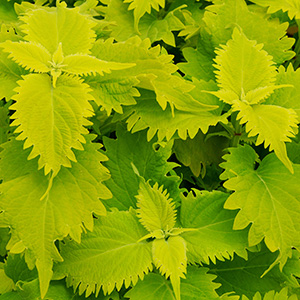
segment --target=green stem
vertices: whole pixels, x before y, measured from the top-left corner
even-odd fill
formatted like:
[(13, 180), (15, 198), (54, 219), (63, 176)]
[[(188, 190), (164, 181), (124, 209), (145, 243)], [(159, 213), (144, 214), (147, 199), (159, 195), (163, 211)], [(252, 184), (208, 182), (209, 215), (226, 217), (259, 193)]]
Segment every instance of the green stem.
[(233, 114), (232, 115), (232, 123), (234, 127), (234, 132), (233, 137), (230, 143), (230, 147), (237, 147), (239, 145), (240, 137), (241, 139), (242, 128), (239, 122), (236, 118), (237, 118), (237, 112)]

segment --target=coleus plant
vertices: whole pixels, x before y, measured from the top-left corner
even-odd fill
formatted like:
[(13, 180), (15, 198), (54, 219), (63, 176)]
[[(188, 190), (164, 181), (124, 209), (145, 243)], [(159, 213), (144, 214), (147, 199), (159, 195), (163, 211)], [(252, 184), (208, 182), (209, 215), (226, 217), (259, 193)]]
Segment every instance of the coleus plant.
[(0, 36), (0, 143), (0, 299), (105, 299), (188, 300), (215, 299), (247, 300), (298, 299), (300, 295), (300, 165), (300, 140), (298, 132), (300, 109), (299, 64), (300, 50), (299, 27), (300, 9), (298, 1), (244, 0), (187, 1), (179, 0), (139, 0), (33, 1), (3, 0), (0, 4), (1, 31)]

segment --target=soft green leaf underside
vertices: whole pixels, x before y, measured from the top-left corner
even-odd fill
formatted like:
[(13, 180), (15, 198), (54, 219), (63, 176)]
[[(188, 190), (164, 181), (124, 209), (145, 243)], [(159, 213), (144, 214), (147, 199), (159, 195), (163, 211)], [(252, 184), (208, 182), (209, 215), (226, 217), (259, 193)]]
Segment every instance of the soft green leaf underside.
[(105, 214), (105, 209), (99, 198), (106, 199), (111, 196), (110, 191), (102, 184), (102, 180), (107, 180), (109, 176), (107, 169), (102, 166), (99, 161), (107, 160), (105, 156), (97, 151), (99, 146), (90, 142), (91, 136), (85, 146), (84, 151), (78, 151), (77, 155), (78, 161), (74, 163), (71, 169), (65, 168), (53, 179), (52, 187), (44, 199), (40, 200), (47, 190), (49, 183), (42, 171), (37, 171), (37, 160), (26, 160), (30, 150), (22, 150), (22, 143), (14, 140), (3, 145), (4, 150), (1, 152), (0, 169), (3, 182), (0, 186), (1, 196), (1, 224), (12, 227), (12, 238), (7, 247), (13, 253), (23, 252), (26, 248), (26, 261), (32, 267), (36, 265), (39, 275), (41, 294), (45, 296), (52, 273), (53, 260), (60, 261), (61, 257), (53, 242), (68, 235), (79, 243), (81, 232), (86, 229), (93, 230), (93, 213), (100, 214)]
[(176, 215), (175, 206), (167, 193), (167, 190), (163, 190), (163, 186), (159, 187), (156, 182), (152, 188), (148, 181), (147, 183), (143, 178), (140, 178), (140, 182), (138, 194), (136, 197), (137, 199), (137, 214), (140, 219), (141, 224), (150, 232), (157, 230), (164, 230), (162, 231), (170, 230), (174, 227), (176, 220)]
[(85, 119), (93, 115), (92, 107), (89, 102), (90, 98), (88, 85), (82, 83), (79, 78), (63, 75), (58, 78), (56, 88), (53, 88), (50, 75), (45, 74), (31, 74), (23, 77), (24, 80), (18, 82), (19, 86), (16, 90), (18, 94), (13, 97), (16, 102), (10, 108), (17, 111), (12, 115), (13, 120), (12, 126), (18, 126), (15, 132), (20, 133), (17, 140), (25, 140), (24, 149), (33, 146), (29, 159), (39, 156), (39, 168), (45, 168), (45, 174), (47, 174), (52, 170), (55, 176), (59, 171), (61, 166), (70, 167), (72, 162), (77, 160), (71, 148), (82, 150), (82, 143), (86, 143), (83, 135), (88, 133), (87, 129), (83, 127), (92, 123)]
[(218, 191), (211, 192), (194, 190), (195, 197), (192, 192), (186, 197), (182, 197), (182, 202), (180, 214), (180, 219), (181, 223), (184, 228), (195, 228), (195, 231), (186, 232), (181, 235), (186, 241), (188, 251), (187, 255), (190, 262), (197, 263), (203, 262), (208, 264), (211, 262), (216, 263), (216, 259), (221, 260), (233, 258), (234, 253), (245, 258), (247, 257), (246, 247), (248, 247), (247, 230), (241, 230), (237, 231), (232, 229), (234, 220), (236, 213), (224, 209), (223, 206), (229, 195)]
[(230, 149), (230, 154), (224, 156), (226, 162), (221, 165), (226, 171), (221, 175), (221, 179), (228, 179), (224, 185), (227, 189), (236, 191), (230, 195), (225, 204), (225, 209), (240, 209), (234, 221), (234, 229), (238, 230), (246, 227), (251, 224), (249, 235), (249, 242), (250, 246), (258, 244), (263, 238), (270, 251), (280, 250), (277, 260), (282, 267), (291, 255), (293, 247), (300, 249), (300, 225), (299, 221), (300, 213), (300, 189), (299, 185), (300, 175), (300, 169), (299, 165), (294, 165), (294, 174), (291, 174), (281, 163), (274, 154), (270, 154), (264, 158), (257, 170), (254, 170), (256, 156), (255, 151), (248, 145)]
[[(186, 279), (181, 279), (181, 300), (214, 300), (219, 298), (215, 290), (219, 285), (213, 282), (215, 276), (207, 273), (208, 269), (200, 267), (188, 266), (187, 271)], [(158, 274), (151, 273), (146, 276), (144, 280), (137, 283), (137, 284), (133, 289), (126, 293), (126, 297), (127, 297), (131, 300), (175, 300), (175, 295), (170, 286), (170, 282)]]
[(55, 271), (57, 276), (61, 277), (66, 276), (68, 285), (73, 285), (74, 289), (79, 288), (79, 294), (82, 294), (86, 289), (86, 297), (93, 293), (98, 294), (102, 286), (104, 294), (111, 293), (115, 287), (120, 290), (124, 282), (126, 288), (132, 283), (135, 285), (139, 278), (143, 278), (145, 273), (148, 273), (152, 268), (151, 243), (137, 241), (147, 234), (147, 232), (131, 212), (122, 212), (116, 211), (96, 220), (93, 232), (83, 236), (80, 244), (73, 242), (67, 242), (61, 245), (61, 254), (64, 260), (63, 262), (57, 265)]

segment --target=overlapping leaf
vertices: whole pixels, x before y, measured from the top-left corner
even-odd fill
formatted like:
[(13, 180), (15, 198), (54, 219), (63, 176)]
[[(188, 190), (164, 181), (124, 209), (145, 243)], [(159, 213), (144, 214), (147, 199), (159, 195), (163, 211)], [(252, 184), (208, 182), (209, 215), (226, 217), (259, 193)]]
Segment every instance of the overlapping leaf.
[(300, 223), (298, 222), (300, 214), (300, 191), (299, 186), (300, 170), (299, 165), (294, 165), (294, 174), (291, 174), (281, 163), (273, 153), (265, 157), (257, 169), (254, 169), (257, 156), (254, 150), (249, 146), (239, 146), (241, 147), (231, 149), (229, 154), (224, 156), (226, 162), (221, 165), (225, 170), (220, 179), (227, 179), (224, 185), (227, 189), (235, 191), (227, 200), (224, 207), (227, 209), (240, 209), (234, 221), (234, 229), (239, 230), (244, 228), (251, 224), (249, 232), (249, 242), (250, 246), (258, 244), (263, 238), (269, 250), (274, 251), (279, 250), (279, 254), (276, 262), (280, 262), (281, 269), (292, 253), (292, 247), (299, 249), (300, 245)]
[(211, 261), (216, 263), (216, 259), (221, 260), (232, 258), (235, 253), (245, 258), (247, 257), (246, 249), (248, 245), (247, 237), (248, 233), (247, 230), (242, 230), (236, 231), (232, 229), (234, 220), (236, 213), (228, 211), (223, 209), (223, 205), (228, 197), (228, 195), (224, 193), (216, 191), (212, 192), (194, 190), (195, 196), (190, 192), (187, 197), (182, 197), (182, 204), (180, 212), (180, 219), (181, 223), (184, 228), (195, 228), (196, 230), (190, 232), (186, 232), (181, 235), (186, 241), (188, 250), (188, 257), (189, 261), (196, 263), (204, 262), (208, 264)]
[(208, 31), (211, 35), (212, 43), (216, 47), (227, 42), (231, 37), (234, 28), (238, 28), (242, 30), (247, 37), (251, 40), (255, 40), (259, 44), (263, 44), (263, 49), (268, 52), (269, 55), (273, 56), (273, 62), (280, 64), (287, 60), (291, 59), (294, 55), (293, 51), (290, 50), (294, 42), (294, 40), (286, 36), (286, 30), (288, 27), (288, 23), (280, 24), (277, 19), (269, 20), (262, 15), (254, 12), (249, 11), (245, 1), (241, 0), (232, 1), (230, 0), (223, 0), (213, 5), (206, 7), (207, 11), (204, 16), (204, 21), (208, 27)]
[(196, 88), (189, 94), (196, 100), (192, 102), (187, 102), (187, 110), (181, 110), (182, 107), (172, 110), (168, 105), (164, 111), (155, 100), (155, 96), (153, 92), (141, 90), (142, 95), (135, 106), (130, 107), (126, 112), (131, 114), (127, 120), (128, 126), (128, 130), (135, 132), (146, 129), (148, 129), (147, 136), (148, 140), (150, 140), (157, 134), (159, 140), (165, 139), (170, 140), (176, 132), (181, 139), (186, 139), (187, 137), (194, 138), (198, 131), (200, 130), (204, 133), (208, 132), (209, 126), (213, 126), (220, 122), (227, 123), (227, 115), (221, 115), (223, 106), (216, 97), (202, 92), (202, 89), (209, 90), (215, 90), (216, 86), (214, 82), (196, 81), (195, 79)]
[(124, 282), (126, 288), (132, 283), (136, 284), (139, 278), (143, 278), (145, 273), (148, 273), (152, 268), (151, 244), (144, 241), (138, 242), (147, 232), (139, 222), (136, 216), (130, 212), (122, 212), (116, 211), (96, 220), (93, 232), (83, 236), (80, 244), (73, 242), (67, 242), (61, 245), (61, 254), (64, 261), (56, 266), (56, 276), (59, 277), (67, 276), (67, 281), (68, 285), (73, 285), (74, 289), (79, 288), (79, 294), (82, 294), (86, 289), (86, 297), (93, 293), (98, 294), (102, 286), (104, 294), (111, 293), (115, 287), (120, 290)]
[[(193, 266), (187, 266), (187, 272), (186, 279), (181, 279), (181, 300), (214, 300), (219, 298), (215, 290), (219, 285), (215, 283), (211, 280), (214, 280), (215, 276), (207, 273), (208, 269), (206, 268), (200, 268)], [(170, 282), (165, 279), (161, 276), (155, 273), (151, 273), (144, 277), (146, 278), (142, 281), (138, 282), (136, 286), (125, 295), (131, 300), (138, 300), (142, 299), (147, 300), (174, 300), (175, 298), (174, 293), (170, 286)]]
[[(182, 16), (181, 10), (184, 6), (179, 7), (166, 13), (163, 17), (157, 19), (157, 14), (146, 14), (139, 20), (138, 29), (136, 24), (137, 19), (133, 16), (132, 12), (128, 10), (128, 5), (124, 4), (121, 0), (111, 0), (108, 4), (105, 16), (105, 20), (112, 23), (111, 27), (112, 35), (117, 41), (125, 41), (134, 36), (138, 33), (142, 39), (149, 38), (153, 44), (153, 42), (162, 40), (166, 43), (175, 47), (175, 38), (172, 31), (178, 31), (184, 29), (185, 27), (181, 20)], [(160, 1), (162, 4), (166, 0), (153, 0), (149, 1), (141, 0), (137, 0), (138, 1), (142, 1), (150, 5), (152, 1)], [(136, 1), (136, 0), (127, 0), (130, 1)]]
[(138, 31), (138, 25), (140, 18), (147, 12), (149, 15), (151, 12), (151, 8), (152, 8), (158, 11), (160, 7), (164, 8), (165, 4), (165, 0), (124, 0), (124, 3), (130, 3), (128, 10), (134, 10), (134, 20), (135, 18), (134, 25), (136, 30)]
[[(250, 299), (257, 299), (252, 297), (254, 297), (258, 290), (262, 295), (272, 290), (278, 293), (283, 287), (287, 287), (291, 293), (294, 292), (299, 295), (299, 284), (294, 275), (298, 275), (297, 271), (299, 255), (294, 254), (294, 261), (289, 259), (282, 273), (276, 265), (269, 273), (262, 277), (261, 276), (276, 257), (276, 253), (272, 253), (265, 248), (265, 245), (260, 252), (249, 252), (247, 261), (236, 256), (232, 261), (217, 262), (216, 265), (211, 265), (209, 272), (217, 275), (215, 281), (221, 284), (217, 291), (220, 295), (228, 292), (232, 292), (236, 295), (247, 297)], [(290, 266), (295, 266), (292, 271), (289, 270)]]
[(290, 19), (297, 18), (295, 19), (300, 19), (300, 5), (299, 1), (295, 0), (253, 0), (252, 2), (265, 7), (269, 7), (267, 12), (271, 14), (280, 10), (284, 11), (282, 12), (287, 12)]
[[(14, 140), (3, 145), (4, 150), (1, 152), (0, 169), (3, 182), (0, 186), (1, 196), (0, 208), (2, 212), (1, 217), (1, 226), (11, 226), (12, 237), (7, 247), (12, 253), (19, 253), (25, 250), (26, 260), (32, 269), (35, 264), (38, 270), (42, 297), (46, 293), (52, 274), (52, 268), (53, 260), (58, 261), (62, 259), (53, 241), (69, 235), (79, 243), (81, 234), (85, 227), (89, 230), (93, 230), (93, 213), (100, 214), (105, 214), (105, 209), (99, 198), (106, 199), (111, 196), (110, 191), (101, 183), (109, 177), (107, 169), (102, 166), (99, 161), (107, 160), (105, 156), (97, 151), (99, 145), (90, 143), (92, 137), (90, 135), (83, 151), (78, 151), (77, 156), (78, 161), (70, 169), (64, 168), (53, 180), (52, 188), (45, 194), (49, 184), (48, 179), (44, 176), (42, 171), (37, 171), (37, 159), (28, 161), (27, 157), (30, 150), (22, 150), (22, 143)], [(43, 195), (44, 199), (40, 200)]]
[(147, 142), (146, 136), (145, 132), (131, 134), (120, 127), (117, 130), (117, 140), (104, 138), (104, 144), (106, 149), (105, 153), (109, 159), (104, 165), (111, 171), (111, 178), (105, 184), (111, 191), (114, 197), (105, 204), (109, 207), (116, 207), (121, 210), (127, 210), (131, 206), (136, 208), (136, 201), (135, 196), (138, 194), (139, 182), (138, 178), (133, 169), (132, 164), (136, 167), (140, 175), (146, 179), (158, 183), (168, 190), (171, 198), (176, 202), (180, 202), (179, 195), (180, 191), (178, 187), (180, 180), (177, 176), (166, 176), (177, 164), (167, 161), (171, 154), (172, 142), (156, 150), (153, 147), (153, 143)]

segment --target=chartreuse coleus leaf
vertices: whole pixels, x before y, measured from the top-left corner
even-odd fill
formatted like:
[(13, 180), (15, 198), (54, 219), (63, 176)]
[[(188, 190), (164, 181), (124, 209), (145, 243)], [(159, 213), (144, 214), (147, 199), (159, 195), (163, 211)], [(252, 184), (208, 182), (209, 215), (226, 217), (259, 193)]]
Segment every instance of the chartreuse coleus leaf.
[(148, 140), (151, 140), (157, 132), (158, 140), (162, 140), (165, 138), (169, 140), (177, 133), (180, 138), (185, 140), (187, 137), (194, 138), (200, 129), (203, 133), (207, 133), (209, 126), (213, 126), (220, 122), (227, 124), (227, 115), (222, 113), (222, 109), (223, 105), (215, 96), (203, 93), (202, 89), (214, 91), (218, 88), (215, 83), (211, 81), (210, 82), (200, 81), (194, 79), (195, 89), (189, 93), (196, 101), (190, 105), (189, 110), (173, 109), (168, 105), (164, 111), (155, 100), (155, 95), (153, 92), (145, 90), (140, 90), (141, 96), (136, 105), (126, 109), (126, 113), (130, 115), (126, 122), (128, 130), (135, 132), (146, 129), (148, 129), (147, 134)]
[(247, 145), (236, 148), (231, 148), (230, 153), (224, 156), (225, 162), (220, 165), (226, 170), (221, 174), (221, 179), (227, 180), (224, 184), (225, 188), (235, 191), (227, 200), (224, 206), (227, 209), (240, 209), (235, 219), (233, 229), (238, 230), (245, 228), (251, 223), (248, 237), (250, 246), (256, 245), (263, 239), (269, 249), (273, 252), (279, 249), (279, 254), (274, 264), (279, 262), (281, 269), (292, 254), (292, 247), (299, 249), (300, 245), (300, 223), (298, 222), (300, 213), (300, 189), (299, 185), (300, 171), (299, 165), (293, 165), (294, 171), (293, 175), (285, 168), (274, 154), (270, 154), (265, 157), (256, 170), (255, 163), (259, 157), (250, 146)]
[(233, 258), (234, 253), (242, 257), (247, 258), (246, 248), (248, 247), (248, 242), (247, 238), (248, 234), (248, 230), (241, 230), (237, 231), (232, 229), (234, 219), (237, 213), (225, 210), (223, 206), (228, 197), (227, 193), (216, 191), (211, 192), (194, 190), (185, 197), (182, 195), (182, 202), (180, 212), (180, 222), (184, 228), (194, 228), (195, 230), (183, 233), (182, 236), (187, 243), (188, 253), (187, 253), (189, 262), (198, 263), (204, 262), (208, 264), (211, 261), (216, 264), (216, 259), (221, 260)]
[[(93, 213), (103, 215), (106, 211), (99, 198), (104, 199), (111, 197), (110, 191), (101, 182), (110, 178), (107, 170), (99, 162), (108, 159), (98, 151), (99, 145), (90, 143), (93, 136), (88, 136), (83, 151), (77, 151), (77, 163), (72, 164), (72, 168), (63, 168), (59, 174), (53, 179), (52, 187), (45, 196), (48, 185), (48, 180), (41, 171), (36, 170), (37, 159), (27, 161), (30, 150), (23, 150), (21, 142), (13, 140), (2, 145), (4, 149), (1, 153), (0, 167), (2, 183), (0, 187), (1, 197), (0, 207), (1, 211), (1, 226), (10, 226), (12, 237), (6, 248), (12, 253), (20, 253), (25, 251), (25, 259), (30, 268), (36, 266), (39, 274), (40, 289), (42, 297), (46, 294), (52, 274), (53, 261), (61, 261), (62, 259), (54, 243), (57, 239), (61, 239), (68, 235), (76, 241), (80, 243), (81, 232), (86, 229), (93, 230)], [(39, 199), (44, 195), (43, 200)], [(18, 185), (18, 189), (13, 188)]]
[(14, 3), (6, 1), (2, 1), (0, 5), (0, 22), (6, 24), (13, 24), (18, 22), (17, 14), (16, 13), (14, 9)]
[(182, 228), (178, 228), (174, 227), (176, 222), (176, 216), (175, 205), (169, 197), (166, 190), (164, 191), (162, 185), (160, 188), (156, 182), (152, 188), (148, 182), (145, 182), (144, 178), (140, 177), (139, 193), (136, 197), (138, 201), (137, 206), (137, 216), (139, 217), (141, 224), (150, 232), (140, 240), (144, 240), (148, 238), (153, 238), (152, 245), (152, 252), (153, 262), (162, 275), (170, 279), (176, 300), (180, 300), (180, 278), (185, 278), (185, 276), (187, 265), (187, 250), (185, 240), (180, 236), (183, 232), (192, 230), (194, 229)]
[(180, 203), (180, 191), (179, 186), (181, 179), (175, 175), (167, 176), (177, 164), (166, 161), (171, 157), (173, 141), (161, 146), (157, 145), (159, 148), (155, 149), (154, 142), (147, 142), (146, 131), (133, 134), (129, 133), (123, 127), (117, 127), (116, 135), (118, 139), (112, 139), (104, 138), (105, 153), (109, 160), (103, 164), (110, 170), (111, 178), (105, 182), (106, 185), (113, 194), (113, 198), (106, 202), (105, 205), (110, 208), (116, 207), (120, 210), (127, 210), (131, 207), (136, 208), (136, 200), (134, 196), (138, 194), (139, 181), (132, 167), (133, 163), (140, 175), (146, 179), (164, 186), (168, 191), (176, 203)]
[(289, 290), (289, 294), (295, 293), (299, 295), (299, 284), (295, 276), (298, 276), (299, 272), (299, 252), (293, 249), (293, 258), (288, 260), (282, 271), (276, 266), (269, 272), (263, 276), (262, 275), (272, 263), (276, 257), (278, 253), (271, 253), (264, 245), (259, 252), (249, 252), (247, 260), (236, 256), (231, 261), (227, 260), (223, 262), (217, 261), (215, 265), (211, 264), (209, 273), (212, 273), (217, 276), (215, 282), (219, 283), (220, 285), (217, 291), (221, 296), (224, 293), (232, 292), (236, 295), (243, 296), (243, 295), (251, 299), (256, 293), (258, 291), (263, 294), (273, 290), (279, 292), (283, 287), (287, 287)]
[(246, 124), (246, 131), (249, 137), (257, 136), (256, 145), (264, 143), (265, 148), (270, 146), (270, 150), (274, 150), (277, 156), (291, 172), (293, 171), (291, 163), (287, 156), (285, 142), (291, 141), (289, 138), (294, 136), (294, 130), (297, 126), (298, 121), (297, 116), (294, 110), (278, 106), (262, 105), (261, 102), (272, 94), (275, 89), (289, 87), (289, 85), (274, 85), (277, 73), (272, 61), (272, 57), (262, 50), (262, 45), (258, 45), (255, 41), (251, 41), (241, 32), (235, 28), (233, 34), (232, 39), (224, 46), (220, 49), (216, 50), (217, 56), (215, 60), (216, 74), (218, 85), (220, 90), (216, 92), (211, 92), (225, 102), (231, 104), (234, 111), (238, 111), (237, 119), (240, 120), (240, 124)]
[[(159, 46), (151, 47), (150, 39), (142, 40), (138, 37), (134, 37), (123, 43), (113, 43), (113, 38), (104, 42), (100, 40), (95, 44), (92, 50), (93, 54), (98, 58), (100, 57), (108, 61), (112, 61), (129, 64), (134, 62), (136, 66), (120, 71), (115, 71), (111, 74), (107, 74), (103, 77), (97, 76), (94, 78), (87, 77), (86, 82), (94, 89), (93, 95), (97, 104), (102, 106), (110, 114), (112, 108), (122, 114), (121, 105), (129, 105), (137, 103), (132, 96), (138, 96), (139, 92), (132, 88), (133, 84), (137, 87), (155, 91), (157, 103), (165, 110), (168, 102), (173, 110), (175, 108), (187, 111), (193, 111), (196, 109), (204, 109), (209, 110), (213, 108), (211, 107), (199, 104), (189, 92), (195, 87), (192, 83), (176, 75), (177, 68), (172, 62), (173, 55), (169, 55)], [(122, 93), (122, 89), (116, 85), (118, 89), (110, 94), (104, 90), (109, 88), (112, 83), (121, 82), (123, 81), (128, 84), (127, 90), (131, 91), (129, 99), (125, 98), (115, 97), (114, 94)]]
[[(182, 13), (181, 9), (187, 5), (182, 5), (172, 10), (165, 11), (158, 16), (158, 13), (146, 14), (139, 20), (138, 29), (134, 16), (131, 11), (128, 10), (128, 5), (121, 0), (110, 0), (105, 13), (105, 21), (110, 22), (111, 36), (115, 38), (118, 41), (125, 41), (138, 34), (143, 39), (150, 38), (151, 43), (161, 40), (167, 44), (175, 47), (175, 38), (172, 31), (178, 31), (186, 28), (182, 21)], [(165, 0), (153, 0), (149, 1), (139, 0), (149, 4), (153, 1), (158, 1), (165, 2)]]
[[(5, 97), (8, 102), (15, 93), (13, 89), (17, 87), (17, 81), (23, 78), (21, 76), (27, 73), (24, 69), (12, 60), (8, 58), (8, 54), (4, 53), (5, 52), (0, 51), (0, 97), (1, 99)], [(2, 25), (0, 35), (0, 44), (8, 40), (13, 41), (17, 41), (21, 38), (16, 35), (13, 28), (8, 28), (4, 25)]]
[(263, 44), (263, 48), (268, 54), (272, 56), (275, 63), (280, 64), (294, 57), (294, 52), (290, 50), (295, 40), (286, 36), (286, 31), (289, 25), (287, 22), (282, 24), (276, 19), (270, 20), (261, 14), (249, 11), (247, 4), (244, 0), (238, 0), (234, 1), (228, 0), (222, 0), (213, 5), (206, 6), (206, 11), (203, 19), (207, 26), (207, 30), (211, 35), (211, 40), (214, 47), (224, 44), (232, 37), (233, 28), (239, 27), (250, 40), (255, 40), (259, 44)]
[(296, 19), (300, 19), (300, 5), (299, 1), (295, 0), (253, 0), (252, 2), (265, 7), (269, 7), (267, 13), (271, 14), (281, 10), (288, 13), (289, 18), (292, 19), (295, 17)]
[(123, 0), (125, 4), (126, 3), (130, 3), (128, 10), (134, 10), (134, 26), (137, 32), (138, 30), (138, 25), (140, 18), (147, 12), (149, 15), (151, 12), (151, 8), (152, 8), (158, 11), (160, 7), (164, 8), (165, 4), (165, 0)]
[(89, 94), (90, 88), (77, 77), (65, 75), (60, 76), (57, 82), (56, 88), (53, 88), (50, 75), (44, 74), (30, 74), (25, 76), (22, 80), (18, 82), (19, 86), (16, 90), (17, 94), (13, 98), (17, 101), (9, 108), (16, 111), (12, 117), (14, 120), (11, 126), (18, 126), (15, 132), (19, 134), (17, 140), (25, 140), (24, 148), (33, 147), (28, 158), (31, 159), (39, 155), (39, 169), (44, 168), (45, 175), (52, 171), (55, 177), (62, 166), (71, 167), (71, 161), (77, 161), (73, 149), (83, 150), (84, 136), (88, 131), (84, 126), (92, 124), (86, 119), (93, 115), (92, 107), (89, 102), (92, 96)]
[(0, 263), (0, 295), (6, 293), (10, 292), (15, 289), (15, 284), (13, 280), (7, 276), (4, 270), (4, 263)]
[(138, 242), (147, 232), (140, 223), (134, 212), (122, 211), (114, 211), (96, 220), (93, 232), (83, 235), (80, 245), (74, 241), (67, 241), (60, 245), (61, 253), (64, 261), (56, 265), (55, 270), (55, 278), (67, 276), (67, 284), (79, 289), (79, 294), (82, 294), (86, 289), (86, 297), (93, 293), (98, 294), (102, 286), (103, 294), (109, 294), (113, 291), (115, 287), (120, 290), (123, 284), (127, 288), (131, 283), (136, 284), (139, 278), (143, 278), (145, 273), (148, 273), (152, 268), (151, 243), (144, 241)]
[(267, 104), (273, 105), (280, 106), (290, 109), (291, 108), (297, 113), (299, 119), (300, 117), (300, 104), (298, 100), (300, 93), (299, 83), (300, 77), (300, 69), (294, 70), (293, 65), (290, 63), (286, 70), (283, 66), (279, 66), (278, 72), (275, 83), (279, 85), (290, 84), (293, 86), (288, 88), (275, 90), (265, 102)]
[[(212, 300), (219, 299), (219, 297), (215, 291), (215, 290), (219, 285), (213, 282), (215, 276), (207, 273), (208, 269), (207, 268), (192, 266), (188, 266), (186, 278), (181, 280), (181, 300)], [(146, 300), (176, 300), (174, 293), (171, 288), (169, 281), (155, 273), (151, 273), (146, 276), (144, 280), (137, 283), (125, 296), (132, 300), (137, 300), (141, 299)]]
[[(253, 300), (297, 300), (298, 298), (296, 294), (289, 296), (288, 293), (288, 289), (284, 288), (279, 292), (271, 291), (262, 296), (258, 291), (252, 299)], [(250, 300), (245, 296), (243, 296), (241, 300)]]
[[(89, 55), (91, 46), (95, 40), (95, 34), (92, 28), (96, 24), (86, 16), (79, 14), (79, 8), (67, 9), (64, 2), (58, 3), (57, 7), (52, 9), (42, 9), (28, 10), (24, 17), (19, 18), (25, 23), (21, 27), (25, 34), (24, 41), (19, 42), (7, 41), (1, 44), (3, 51), (9, 53), (9, 57), (28, 70), (41, 73), (49, 72), (53, 79), (53, 85), (55, 88), (57, 79), (63, 72), (78, 75), (83, 75), (99, 73), (101, 75), (105, 72), (110, 72), (114, 69), (121, 69), (129, 67), (133, 65), (120, 64), (101, 60)], [(66, 19), (68, 23), (68, 27), (66, 27)], [(35, 31), (31, 28), (37, 28)]]

